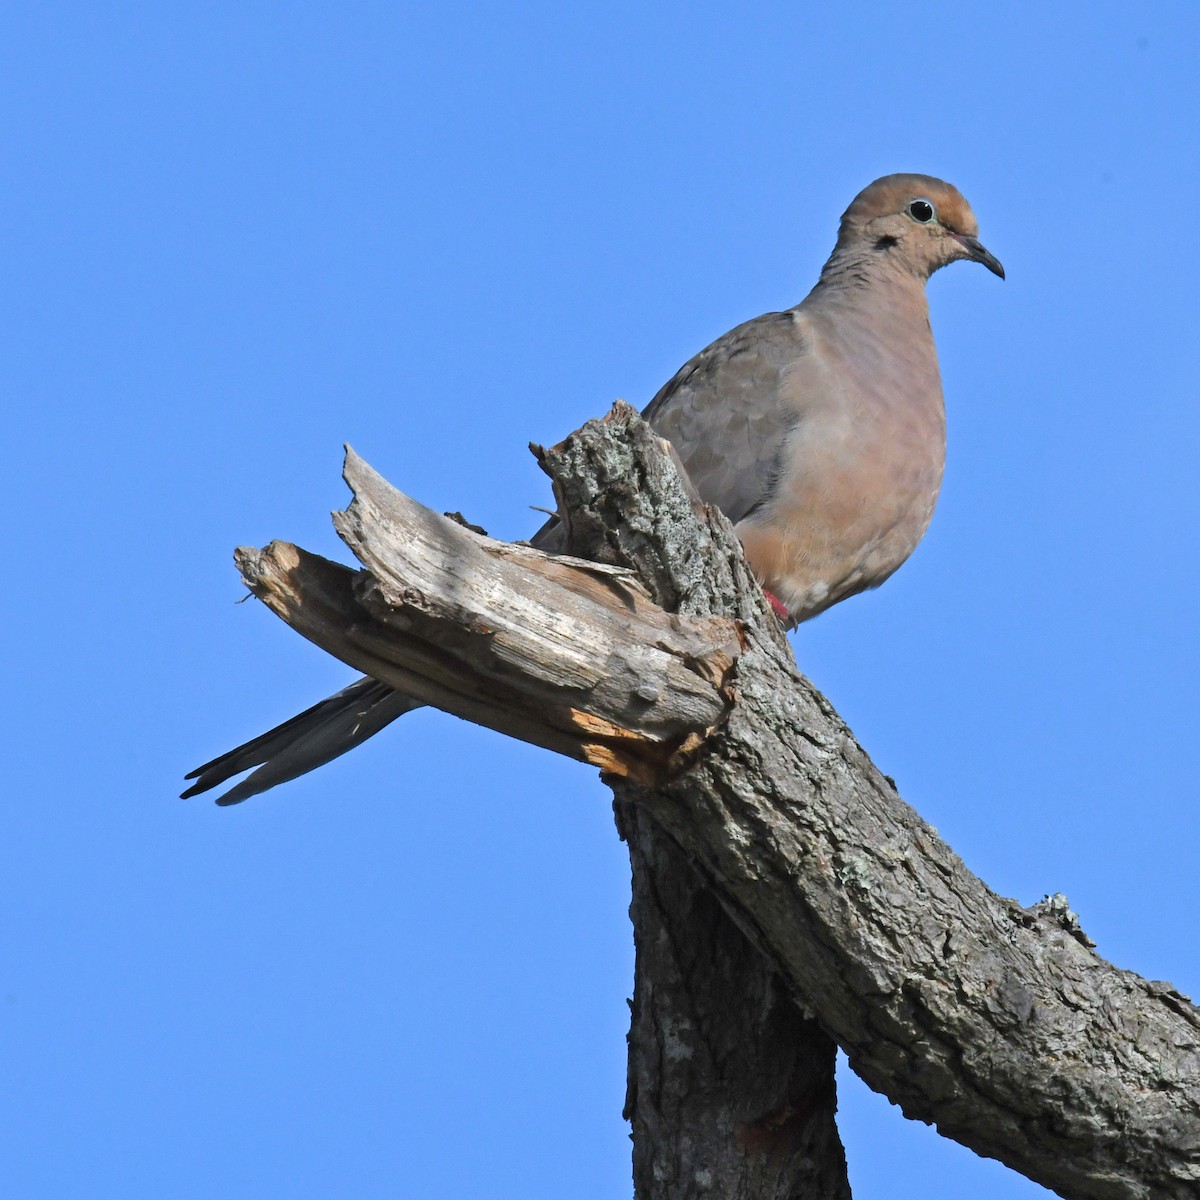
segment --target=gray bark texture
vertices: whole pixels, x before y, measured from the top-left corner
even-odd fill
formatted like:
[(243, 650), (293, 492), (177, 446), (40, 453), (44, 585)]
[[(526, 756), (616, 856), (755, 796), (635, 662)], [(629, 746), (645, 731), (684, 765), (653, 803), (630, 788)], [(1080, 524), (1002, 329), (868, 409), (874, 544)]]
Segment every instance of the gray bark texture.
[(356, 500), (334, 521), (365, 569), (356, 572), (282, 544), (237, 553), (247, 586), (301, 633), (353, 666), (454, 713), (598, 765), (615, 791), (619, 824), (631, 847), (638, 946), (629, 1089), (639, 1198), (848, 1196), (833, 1124), (832, 1038), (864, 1080), (918, 1120), (1074, 1200), (1151, 1200), (1200, 1196), (1200, 1012), (1168, 984), (1148, 981), (1100, 959), (1060, 896), (1027, 909), (990, 891), (903, 801), (797, 666), (723, 516), (695, 506), (665, 447), (626, 405), (538, 455), (554, 482), (571, 559), (495, 542), (421, 508), (349, 455), (345, 474)]
[(845, 1158), (836, 1127), (835, 1044), (818, 1024), (802, 1012), (771, 965), (724, 912), (716, 896), (678, 844), (636, 803), (617, 801), (618, 827), (629, 846), (633, 884), (632, 918), (636, 950), (635, 987), (629, 1043), (629, 1080), (625, 1116), (632, 1124), (635, 1197), (639, 1200), (789, 1200), (849, 1200)]

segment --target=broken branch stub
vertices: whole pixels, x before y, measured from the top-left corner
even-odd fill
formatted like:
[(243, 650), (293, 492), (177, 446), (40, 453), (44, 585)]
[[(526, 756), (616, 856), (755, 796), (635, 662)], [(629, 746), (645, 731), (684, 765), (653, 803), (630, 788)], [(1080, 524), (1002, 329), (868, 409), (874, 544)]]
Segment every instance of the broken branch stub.
[(727, 682), (742, 648), (737, 623), (724, 617), (671, 615), (653, 603), (632, 572), (493, 540), (432, 511), (396, 490), (348, 449), (344, 475), (355, 497), (346, 511), (334, 514), (336, 529), (367, 570), (357, 573), (284, 543), (238, 551), (237, 563), (249, 588), (290, 625), (334, 656), (420, 700), (493, 728), (651, 785), (680, 768), (731, 708)]

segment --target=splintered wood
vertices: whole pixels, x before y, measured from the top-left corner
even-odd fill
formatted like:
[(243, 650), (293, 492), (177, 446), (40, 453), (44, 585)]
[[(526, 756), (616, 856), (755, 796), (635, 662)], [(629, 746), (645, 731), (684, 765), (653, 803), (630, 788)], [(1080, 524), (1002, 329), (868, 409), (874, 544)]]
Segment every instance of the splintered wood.
[(662, 781), (690, 761), (731, 708), (730, 682), (743, 647), (738, 622), (725, 617), (669, 614), (653, 602), (633, 572), (492, 539), (428, 509), (394, 488), (349, 450), (344, 473), (355, 500), (334, 518), (337, 530), (366, 569), (358, 572), (285, 543), (237, 551), (237, 562), (248, 588), (297, 631), (344, 662), (431, 705), (647, 785)]

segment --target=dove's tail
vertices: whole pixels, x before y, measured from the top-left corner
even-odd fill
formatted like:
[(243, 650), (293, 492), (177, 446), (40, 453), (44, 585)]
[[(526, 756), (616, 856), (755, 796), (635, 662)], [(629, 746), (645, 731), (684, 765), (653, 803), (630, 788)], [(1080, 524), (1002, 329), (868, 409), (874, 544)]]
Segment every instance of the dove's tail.
[(185, 777), (197, 781), (181, 795), (185, 798), (210, 790), (251, 767), (258, 767), (245, 779), (217, 798), (218, 805), (231, 805), (308, 772), (357, 746), (402, 714), (420, 706), (418, 702), (367, 676), (264, 734), (194, 770)]

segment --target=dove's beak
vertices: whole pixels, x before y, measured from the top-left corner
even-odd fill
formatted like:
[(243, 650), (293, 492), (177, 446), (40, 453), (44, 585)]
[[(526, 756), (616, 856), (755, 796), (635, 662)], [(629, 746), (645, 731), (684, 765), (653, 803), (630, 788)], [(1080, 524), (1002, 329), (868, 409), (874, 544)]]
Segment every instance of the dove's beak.
[(993, 255), (974, 237), (955, 233), (951, 235), (965, 248), (969, 258), (982, 264), (989, 270), (1003, 280), (1005, 276), (1004, 268), (998, 259)]

